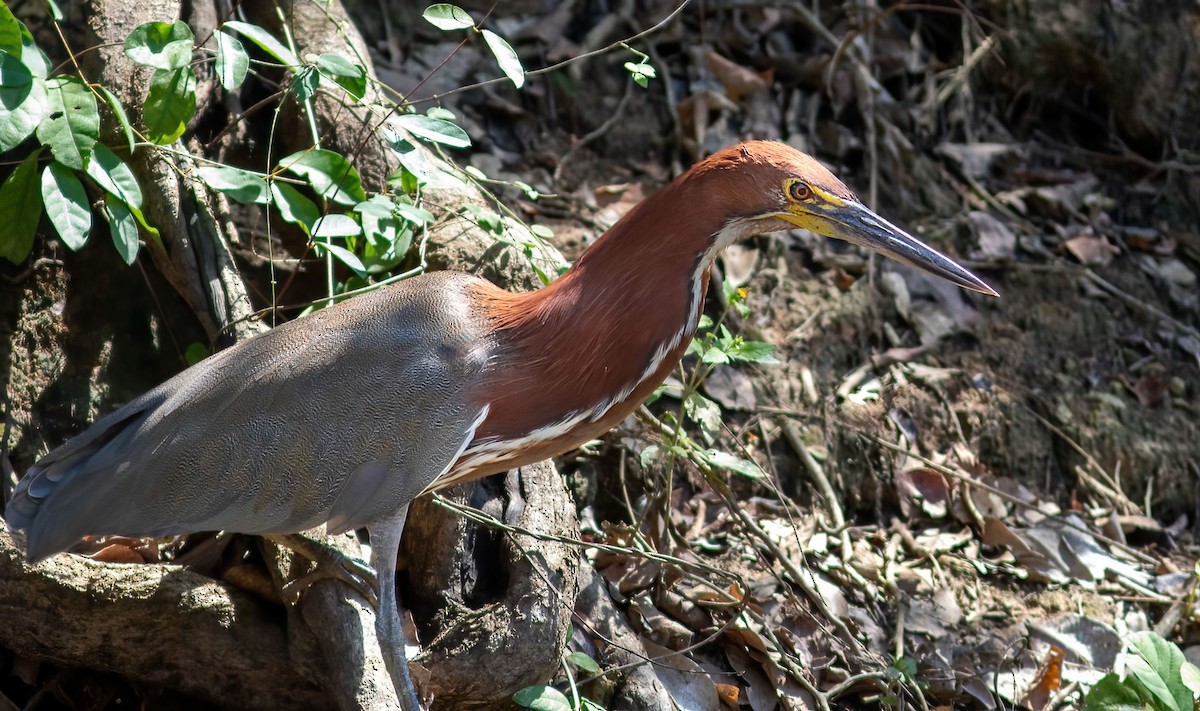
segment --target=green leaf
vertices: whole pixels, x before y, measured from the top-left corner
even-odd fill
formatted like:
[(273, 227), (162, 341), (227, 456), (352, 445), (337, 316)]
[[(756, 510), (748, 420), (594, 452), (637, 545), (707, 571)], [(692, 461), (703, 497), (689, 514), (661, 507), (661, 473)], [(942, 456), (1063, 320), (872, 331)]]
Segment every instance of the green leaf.
[(104, 144), (95, 144), (93, 156), (85, 172), (104, 190), (132, 207), (140, 209), (143, 199), (139, 183), (130, 168)]
[(22, 24), (20, 28), (21, 32), (21, 50), (19, 54), (20, 60), (32, 73), (36, 78), (45, 79), (49, 77), (52, 66), (49, 59), (37, 44), (28, 28)]
[(195, 39), (193, 33), (187, 24), (180, 20), (173, 23), (153, 22), (140, 25), (133, 30), (127, 38), (124, 45), (124, 52), (133, 62), (161, 70), (178, 70), (190, 65)]
[(1121, 681), (1116, 674), (1110, 673), (1095, 684), (1085, 697), (1082, 707), (1083, 711), (1143, 711), (1147, 704), (1139, 695), (1135, 689)]
[(227, 195), (237, 202), (244, 204), (265, 204), (268, 199), (268, 185), (263, 176), (241, 169), (224, 166), (204, 166), (197, 170), (198, 177), (208, 186)]
[(314, 149), (295, 153), (281, 160), (280, 165), (285, 169), (307, 180), (313, 187), (319, 196), (347, 206), (352, 206), (367, 198), (358, 173), (345, 157), (332, 151), (321, 149)]
[(21, 38), (21, 24), (16, 18), (6, 4), (0, 6), (0, 50), (9, 54), (16, 58), (21, 56), (22, 45)]
[(101, 85), (97, 85), (97, 88), (105, 99), (122, 129), (131, 153), (135, 148), (136, 138), (132, 125), (126, 112), (119, 99), (106, 88)]
[(572, 711), (572, 706), (567, 697), (553, 687), (540, 685), (523, 688), (512, 696), (514, 702), (523, 707), (537, 711)]
[(6, 152), (14, 148), (31, 136), (50, 111), (49, 100), (45, 83), (35, 77), (28, 67), (13, 55), (0, 52), (0, 152)]
[(330, 77), (360, 77), (365, 73), (360, 66), (338, 54), (327, 52), (316, 57), (317, 67)]
[(171, 71), (157, 70), (151, 80), (150, 89), (143, 108), (143, 119), (146, 126), (148, 139), (155, 144), (164, 145), (172, 142), (182, 136), (196, 111), (196, 78), (189, 66)]
[(313, 242), (318, 252), (323, 251), (327, 251), (357, 274), (361, 276), (366, 276), (366, 268), (358, 257), (347, 249), (343, 247), (324, 241)]
[(141, 228), (149, 235), (157, 240), (159, 237), (159, 231), (148, 222), (140, 209), (136, 207), (124, 203), (131, 213), (134, 219)]
[(394, 151), (403, 168), (389, 176), (389, 184), (398, 184), (404, 194), (413, 195), (419, 185), (435, 184), (444, 173), (427, 159), (422, 151), (418, 151), (412, 143), (399, 137), (393, 132), (387, 130), (389, 147)]
[(1185, 660), (1182, 665), (1180, 672), (1181, 681), (1185, 687), (1189, 689), (1195, 697), (1200, 697), (1200, 667), (1190, 662)]
[(322, 216), (313, 224), (312, 231), (314, 238), (343, 238), (357, 236), (363, 232), (361, 226), (349, 216), (341, 214), (332, 214)]
[(367, 77), (365, 69), (361, 65), (355, 64), (338, 54), (328, 53), (316, 57), (316, 65), (323, 74), (331, 78), (357, 100), (361, 100), (366, 93), (367, 85)]
[(738, 314), (746, 319), (750, 314), (750, 309), (745, 303), (749, 290), (745, 287), (735, 287), (730, 280), (722, 281), (722, 290), (729, 305), (735, 308)]
[(353, 63), (344, 56), (334, 53), (326, 53), (315, 57), (315, 63), (322, 72), (329, 76), (345, 76), (350, 77), (359, 76), (364, 73), (362, 67)]
[(591, 674), (596, 674), (600, 672), (600, 668), (596, 661), (587, 655), (581, 652), (574, 652), (567, 656), (567, 661), (578, 668)]
[(445, 31), (450, 31), (470, 28), (474, 27), (474, 22), (468, 13), (456, 5), (445, 3), (430, 5), (423, 13), (423, 18), (439, 29)]
[(424, 115), (410, 114), (406, 114), (393, 117), (394, 123), (418, 138), (456, 148), (465, 148), (471, 145), (471, 139), (466, 132), (458, 126), (450, 122)]
[(56, 1), (54, 0), (44, 0), (51, 11), (51, 15), (56, 22), (63, 22), (66, 17)]
[(433, 106), (426, 111), (426, 115), (431, 117), (449, 121), (453, 121), (456, 117), (453, 112), (443, 107), (437, 106)]
[(298, 66), (302, 63), (295, 54), (262, 28), (258, 26), (238, 21), (228, 21), (221, 27), (238, 33), (258, 46), (264, 51), (282, 64), (292, 67)]
[(363, 216), (365, 242), (361, 253), (369, 274), (381, 274), (392, 270), (403, 261), (412, 243), (413, 232), (409, 225), (399, 226), (395, 219), (380, 221), (372, 224), (371, 218)]
[(643, 88), (648, 88), (649, 79), (656, 78), (657, 74), (655, 68), (651, 65), (647, 64), (643, 61), (636, 64), (632, 62), (625, 62), (624, 67), (630, 74), (633, 81), (639, 86)]
[(1160, 703), (1163, 708), (1175, 711), (1193, 711), (1194, 698), (1191, 692), (1182, 682), (1180, 671), (1184, 658), (1182, 653), (1177, 646), (1153, 632), (1141, 632), (1133, 635), (1127, 642), (1127, 646), (1138, 654), (1126, 659), (1126, 666), (1131, 676), (1137, 679)]
[(386, 196), (377, 194), (353, 207), (353, 211), (359, 214), (363, 225), (363, 233), (367, 235), (393, 233), (398, 225), (394, 203)]
[(718, 468), (725, 469), (752, 479), (764, 478), (765, 474), (761, 468), (753, 462), (736, 456), (726, 452), (714, 449), (709, 449), (704, 452), (704, 459), (711, 465)]
[(541, 196), (540, 191), (539, 191), (530, 185), (521, 181), (514, 181), (513, 184), (517, 187), (531, 200), (538, 200)]
[[(424, 181), (415, 174), (405, 162), (405, 158), (402, 154), (399, 159), (402, 164), (400, 168), (389, 175), (388, 182), (389, 187), (398, 187), (402, 194), (410, 196), (416, 195)], [(411, 155), (417, 155), (414, 151)]]
[(639, 456), (639, 463), (643, 469), (647, 469), (658, 459), (663, 456), (663, 451), (661, 447), (657, 445), (649, 445), (643, 449)]
[(273, 202), (286, 222), (303, 226), (305, 230), (311, 234), (311, 228), (320, 217), (320, 211), (315, 203), (290, 184), (279, 181), (271, 181), (270, 188)]
[(217, 30), (215, 34), (217, 49), (215, 68), (220, 82), (223, 88), (228, 91), (234, 91), (240, 87), (248, 74), (249, 66), (249, 57), (242, 43), (236, 38), (224, 32)]
[(719, 406), (714, 402), (697, 393), (693, 392), (687, 396), (684, 402), (685, 413), (694, 421), (709, 432), (717, 432), (721, 426), (721, 412)]
[(45, 81), (48, 94), (49, 114), (36, 129), (37, 138), (50, 148), (51, 152), (58, 161), (75, 170), (83, 170), (89, 160), (93, 146), (99, 138), (100, 119), (94, 95), (81, 80), (70, 76), (57, 76)]
[(15, 264), (21, 263), (28, 255), (32, 247), (37, 227), (43, 208), (39, 192), (37, 166), (40, 150), (27, 156), (10, 174), (0, 187), (0, 236), (0, 256)]
[(762, 364), (777, 364), (781, 362), (773, 356), (775, 347), (769, 343), (754, 341), (737, 340), (728, 350), (730, 357), (739, 361)]
[(319, 87), (321, 75), (314, 67), (308, 66), (304, 66), (295, 73), (290, 88), (294, 95), (296, 100), (301, 103), (307, 102), (316, 92)]
[(42, 171), (41, 182), (41, 195), (49, 219), (68, 248), (76, 252), (85, 245), (89, 237), (92, 226), (92, 216), (86, 192), (83, 185), (73, 170), (56, 161), (51, 163)]
[(137, 221), (127, 205), (118, 198), (111, 195), (106, 195), (105, 204), (105, 211), (109, 222), (111, 235), (115, 246), (118, 252), (127, 265), (132, 265), (136, 259), (139, 247)]
[(910, 682), (915, 682), (917, 679), (918, 667), (917, 662), (914, 658), (906, 656), (901, 656), (893, 661), (892, 668), (900, 674), (902, 678)]
[(402, 201), (397, 201), (394, 206), (397, 213), (405, 219), (415, 224), (420, 225), (430, 224), (436, 220), (435, 216), (427, 210), (415, 206)]
[(710, 345), (700, 344), (701, 356), (701, 362), (714, 365), (729, 363), (730, 359), (729, 355), (722, 347), (715, 345)]
[(492, 31), (484, 29), (482, 34), (489, 48), (495, 57), (500, 68), (503, 72), (514, 84), (517, 89), (521, 88), (525, 82), (524, 70), (517, 54), (508, 42)]
[(209, 349), (205, 344), (198, 342), (192, 342), (185, 350), (185, 361), (189, 366), (197, 363), (205, 359), (209, 354)]
[(394, 268), (401, 263), (413, 242), (413, 230), (408, 220), (403, 220), (397, 209), (402, 207), (426, 213), (422, 210), (382, 195), (376, 195), (364, 202), (354, 205), (354, 211), (359, 214), (366, 243), (362, 249), (362, 262), (367, 265), (367, 271), (371, 274), (381, 274)]

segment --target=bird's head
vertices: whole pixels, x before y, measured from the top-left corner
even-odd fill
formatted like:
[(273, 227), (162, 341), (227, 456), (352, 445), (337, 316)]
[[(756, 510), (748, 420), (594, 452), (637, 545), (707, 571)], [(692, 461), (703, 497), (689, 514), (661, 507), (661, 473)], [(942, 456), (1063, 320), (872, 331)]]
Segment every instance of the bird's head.
[(706, 182), (721, 194), (712, 196), (729, 205), (737, 205), (735, 218), (726, 231), (728, 241), (753, 234), (796, 228), (859, 245), (902, 263), (910, 265), (970, 290), (991, 295), (997, 293), (979, 278), (941, 253), (887, 221), (862, 204), (847, 187), (815, 159), (782, 143), (759, 141), (736, 146), (714, 154), (693, 169), (697, 177), (716, 177)]

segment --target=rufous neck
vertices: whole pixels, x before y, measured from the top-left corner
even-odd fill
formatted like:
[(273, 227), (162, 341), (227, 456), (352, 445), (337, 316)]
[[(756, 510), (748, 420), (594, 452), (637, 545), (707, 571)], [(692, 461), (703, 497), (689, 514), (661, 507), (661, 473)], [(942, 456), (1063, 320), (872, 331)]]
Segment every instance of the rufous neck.
[[(484, 300), (496, 335), (493, 375), (483, 397), (491, 412), (479, 430), (479, 440), (523, 437), (581, 419), (599, 426), (625, 415), (661, 381), (685, 350), (702, 309), (714, 236), (722, 230), (724, 223), (702, 208), (679, 213), (687, 204), (677, 181), (644, 201), (585, 252), (565, 275), (542, 290), (525, 294), (493, 293)], [(586, 434), (595, 428), (577, 426), (572, 431)]]

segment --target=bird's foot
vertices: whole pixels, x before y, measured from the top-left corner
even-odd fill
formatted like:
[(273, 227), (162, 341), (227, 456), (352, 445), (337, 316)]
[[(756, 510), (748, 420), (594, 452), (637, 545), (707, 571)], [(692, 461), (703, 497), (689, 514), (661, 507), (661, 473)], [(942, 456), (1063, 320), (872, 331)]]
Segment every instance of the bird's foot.
[(265, 539), (284, 547), (315, 563), (313, 571), (285, 584), (280, 592), (288, 604), (295, 604), (310, 586), (323, 579), (336, 579), (350, 586), (370, 603), (373, 609), (379, 609), (379, 582), (374, 570), (364, 562), (325, 544), (300, 535), (264, 535)]

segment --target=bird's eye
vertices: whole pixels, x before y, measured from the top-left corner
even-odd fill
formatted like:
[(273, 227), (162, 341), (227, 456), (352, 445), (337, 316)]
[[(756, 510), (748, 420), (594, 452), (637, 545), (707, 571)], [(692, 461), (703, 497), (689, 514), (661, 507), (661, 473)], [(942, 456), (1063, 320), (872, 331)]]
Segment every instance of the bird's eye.
[(791, 183), (788, 189), (791, 199), (798, 202), (807, 201), (814, 195), (810, 185), (798, 180)]

